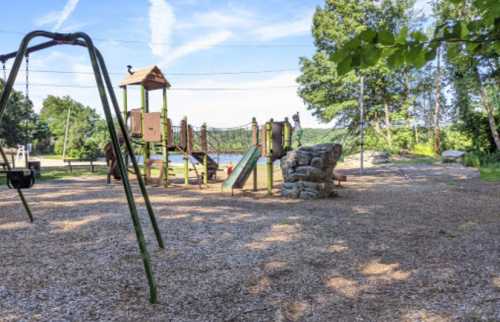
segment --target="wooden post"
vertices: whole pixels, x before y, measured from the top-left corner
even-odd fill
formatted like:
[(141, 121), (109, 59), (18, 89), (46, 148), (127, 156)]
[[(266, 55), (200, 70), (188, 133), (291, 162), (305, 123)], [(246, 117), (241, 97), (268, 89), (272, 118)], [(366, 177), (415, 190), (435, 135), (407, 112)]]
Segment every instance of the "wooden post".
[(285, 152), (289, 150), (291, 146), (291, 129), (289, 121), (287, 117), (286, 117), (283, 124), (283, 147)]
[[(140, 86), (141, 94), (141, 109), (142, 139), (144, 136), (144, 130), (145, 126), (144, 121), (144, 116), (147, 111), (147, 94), (145, 89), (143, 85)], [(144, 145), (143, 150), (144, 148), (143, 155), (143, 174), (145, 183), (147, 184), (146, 167), (147, 162), (149, 159), (149, 143), (143, 141)]]
[(184, 163), (184, 184), (187, 185), (189, 184), (189, 156), (188, 151), (190, 143), (189, 141), (187, 117), (184, 117), (183, 124), (185, 136), (185, 140), (186, 144), (184, 150), (184, 155), (183, 159)]
[(162, 91), (163, 97), (163, 109), (162, 113), (163, 131), (163, 161), (164, 183), (164, 187), (168, 187), (169, 173), (169, 154), (168, 147), (170, 143), (169, 141), (170, 131), (168, 119), (168, 110), (167, 93), (167, 89), (165, 86)]
[(273, 148), (272, 141), (272, 129), (273, 119), (270, 120), (270, 121), (266, 123), (266, 145), (267, 167), (267, 191), (268, 195), (272, 195), (273, 181), (273, 167), (272, 152)]
[(208, 124), (204, 123), (201, 128), (200, 136), (202, 153), (203, 152), (204, 152), (203, 159), (203, 165), (204, 171), (203, 182), (206, 186), (208, 183), (208, 151), (207, 130), (207, 125)]
[[(258, 146), (259, 142), (259, 131), (258, 124), (255, 117), (253, 118), (252, 119), (252, 143), (254, 146)], [(258, 178), (258, 174), (257, 165), (256, 165), (253, 171), (253, 191), (257, 191), (258, 184), (257, 182)]]
[(123, 112), (125, 124), (127, 124), (128, 116), (128, 99), (127, 86), (123, 86)]

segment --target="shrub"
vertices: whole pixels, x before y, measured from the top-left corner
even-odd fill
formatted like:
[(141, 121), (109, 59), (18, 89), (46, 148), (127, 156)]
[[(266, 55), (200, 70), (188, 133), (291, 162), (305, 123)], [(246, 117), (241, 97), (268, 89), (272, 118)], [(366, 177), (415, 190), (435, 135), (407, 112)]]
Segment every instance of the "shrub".
[(443, 129), (441, 138), (442, 150), (459, 150), (466, 151), (470, 150), (473, 146), (472, 137), (461, 131), (460, 131), (453, 127), (450, 127)]
[(478, 154), (476, 153), (468, 153), (464, 156), (464, 160), (463, 161), (465, 166), (479, 168), (481, 164), (481, 160)]
[(411, 152), (416, 155), (426, 156), (433, 157), (434, 155), (434, 151), (433, 146), (429, 143), (421, 143), (416, 145), (415, 144)]

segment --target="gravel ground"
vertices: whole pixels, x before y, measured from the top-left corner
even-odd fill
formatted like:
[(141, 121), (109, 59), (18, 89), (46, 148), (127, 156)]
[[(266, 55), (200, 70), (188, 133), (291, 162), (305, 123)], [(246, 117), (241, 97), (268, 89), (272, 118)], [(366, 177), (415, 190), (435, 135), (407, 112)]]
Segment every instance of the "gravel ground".
[(220, 194), (218, 185), (209, 189), (149, 188), (167, 247), (164, 251), (158, 250), (144, 208), (140, 207), (159, 290), (160, 304), (148, 304), (148, 290), (121, 185), (105, 186), (102, 176), (40, 183), (26, 194), (33, 207), (36, 223), (29, 224), (14, 192), (0, 187), (0, 321), (326, 321), (500, 321), (500, 184), (481, 183), (475, 171), (454, 165), (373, 167), (361, 178), (353, 170), (343, 169), (349, 180), (334, 199), (317, 201), (300, 201), (265, 197), (262, 193), (239, 193), (234, 197)]

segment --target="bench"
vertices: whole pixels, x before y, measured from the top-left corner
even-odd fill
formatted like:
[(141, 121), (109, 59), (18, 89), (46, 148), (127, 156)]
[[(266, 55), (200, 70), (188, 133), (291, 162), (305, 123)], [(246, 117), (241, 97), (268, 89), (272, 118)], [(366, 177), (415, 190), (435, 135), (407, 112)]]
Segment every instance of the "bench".
[(89, 167), (90, 165), (91, 172), (95, 172), (95, 167), (94, 162), (97, 160), (95, 159), (65, 159), (63, 160), (69, 167), (71, 173), (73, 170), (73, 166), (72, 162), (89, 162)]

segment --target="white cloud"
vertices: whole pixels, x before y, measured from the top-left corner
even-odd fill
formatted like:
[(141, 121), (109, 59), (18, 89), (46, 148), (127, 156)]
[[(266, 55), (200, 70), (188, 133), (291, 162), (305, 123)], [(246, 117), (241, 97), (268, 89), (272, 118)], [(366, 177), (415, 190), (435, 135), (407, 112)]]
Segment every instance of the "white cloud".
[(263, 26), (255, 29), (254, 34), (261, 40), (266, 41), (293, 36), (302, 35), (309, 33), (311, 29), (312, 19), (313, 13), (311, 12), (304, 17), (294, 21), (285, 21), (273, 24)]
[(216, 46), (221, 43), (222, 43), (231, 37), (232, 33), (228, 31), (223, 31), (219, 32), (216, 32), (203, 37), (198, 38), (173, 49), (168, 54), (159, 64), (160, 66), (165, 67), (172, 63), (174, 61), (190, 54), (196, 52), (209, 49)]
[(249, 28), (256, 25), (257, 21), (253, 13), (244, 9), (231, 8), (231, 10), (226, 11), (214, 10), (206, 12), (196, 12), (189, 20), (189, 22), (183, 22), (178, 24), (175, 28), (180, 30), (184, 29), (205, 28), (219, 28), (223, 29), (232, 28), (238, 29), (245, 28)]
[(38, 19), (35, 23), (40, 26), (48, 25), (53, 24), (52, 31), (57, 31), (61, 28), (64, 23), (71, 15), (74, 11), (79, 1), (80, 0), (68, 0), (64, 7), (61, 11), (53, 11)]
[(202, 37), (191, 40), (177, 47), (173, 47), (171, 43), (174, 29), (176, 26), (176, 18), (172, 6), (164, 0), (150, 0), (149, 17), (149, 21), (151, 36), (150, 46), (153, 54), (158, 57), (163, 57), (159, 65), (164, 67), (176, 60), (192, 53), (211, 48), (225, 41), (231, 37), (232, 33), (226, 30), (212, 33)]
[(149, 22), (151, 37), (150, 47), (154, 56), (161, 56), (168, 52), (176, 20), (172, 6), (163, 0), (150, 0), (149, 17)]

